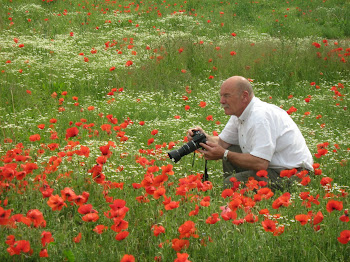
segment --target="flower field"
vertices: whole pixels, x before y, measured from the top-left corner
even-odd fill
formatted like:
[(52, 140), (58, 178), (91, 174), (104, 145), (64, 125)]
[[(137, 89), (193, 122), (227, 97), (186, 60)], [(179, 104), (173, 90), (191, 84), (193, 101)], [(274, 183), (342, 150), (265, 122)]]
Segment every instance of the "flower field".
[[(90, 0), (1, 0), (0, 8), (0, 261), (312, 261), (350, 261), (349, 189), (350, 183), (350, 119), (348, 105), (350, 82), (350, 3), (338, 0), (330, 1), (315, 0), (267, 1), (166, 0), (162, 1)], [(203, 181), (205, 162), (199, 153), (184, 156), (177, 164), (171, 161), (166, 153), (186, 143), (186, 130), (201, 125), (209, 134), (218, 135), (229, 119), (220, 107), (219, 90), (222, 81), (233, 75), (242, 75), (251, 81), (257, 97), (264, 101), (275, 104), (286, 110), (300, 128), (314, 157), (314, 171), (308, 173), (285, 169), (281, 174), (286, 182), (296, 176), (299, 180), (282, 191), (272, 191), (266, 184), (252, 180), (245, 183), (234, 183), (232, 188), (223, 189), (221, 161), (208, 161), (209, 181)]]

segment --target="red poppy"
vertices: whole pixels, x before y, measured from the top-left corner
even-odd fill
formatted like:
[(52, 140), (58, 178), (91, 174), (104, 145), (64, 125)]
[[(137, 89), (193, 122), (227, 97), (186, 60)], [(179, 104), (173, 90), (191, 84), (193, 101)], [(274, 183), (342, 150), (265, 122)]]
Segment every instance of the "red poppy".
[(73, 240), (75, 243), (79, 243), (80, 242), (82, 237), (82, 233), (80, 231), (77, 236), (73, 238)]
[(49, 257), (47, 250), (48, 249), (42, 249), (39, 253), (39, 257)]
[(196, 209), (189, 212), (189, 216), (194, 216), (198, 214), (199, 210), (199, 206), (197, 205), (196, 204), (195, 208)]
[(43, 247), (47, 246), (45, 245), (52, 242), (54, 242), (54, 238), (52, 237), (52, 233), (50, 232), (43, 231), (41, 235), (41, 242)]
[(193, 221), (187, 221), (179, 227), (178, 230), (180, 234), (180, 238), (188, 238), (192, 236), (193, 237), (198, 238), (198, 235), (195, 234), (196, 231), (195, 224)]
[(350, 230), (344, 230), (340, 233), (340, 237), (338, 237), (338, 241), (343, 244), (347, 244), (350, 240)]
[(35, 135), (31, 135), (29, 138), (30, 141), (34, 142), (35, 141), (39, 141), (41, 138), (39, 134), (33, 134)]
[(206, 219), (206, 223), (209, 224), (214, 224), (218, 222), (219, 220), (220, 222), (219, 215), (218, 213), (214, 213), (214, 214)]
[(71, 138), (69, 137), (74, 137), (78, 135), (79, 131), (77, 127), (71, 127), (73, 128), (68, 128), (66, 131), (66, 139)]
[(13, 255), (19, 255), (22, 253), (20, 252), (27, 253), (32, 253), (32, 250), (31, 250), (29, 241), (25, 240), (18, 240), (20, 241), (15, 241), (14, 244), (7, 248), (7, 252), (12, 256)]
[(177, 253), (177, 258), (173, 261), (176, 262), (192, 262), (186, 258), (190, 257), (189, 256), (187, 253)]
[(151, 131), (151, 134), (154, 135), (158, 134), (158, 130), (156, 129), (155, 129)]
[(256, 175), (259, 177), (263, 177), (267, 178), (268, 172), (265, 170), (261, 170), (257, 171)]
[[(42, 227), (46, 227), (46, 220), (45, 222), (44, 217), (42, 213), (42, 212), (37, 209), (32, 209), (27, 212), (26, 216), (34, 226), (35, 228)], [(23, 220), (22, 221), (23, 223)]]
[(199, 106), (203, 108), (206, 107), (206, 102), (202, 101), (200, 101)]
[(268, 219), (267, 219), (263, 221), (262, 222), (262, 226), (263, 226), (265, 231), (268, 232), (274, 232), (276, 229), (276, 222), (272, 220)]
[(64, 205), (65, 206), (68, 206), (64, 202), (63, 198), (62, 198), (58, 195), (51, 195), (48, 201), (47, 200), (47, 204), (51, 207), (53, 211), (58, 210), (58, 211), (62, 209)]
[(318, 213), (313, 217), (313, 225), (316, 225), (322, 222), (324, 217), (321, 211), (316, 212)]
[(67, 187), (62, 190), (61, 189), (61, 194), (63, 201), (67, 201), (66, 200), (70, 202), (74, 201), (76, 197), (76, 195), (72, 189), (68, 187)]
[(172, 248), (176, 251), (181, 251), (183, 249), (187, 249), (189, 246), (189, 240), (181, 239), (173, 239), (172, 242)]
[(126, 238), (129, 234), (129, 232), (127, 231), (121, 231), (123, 232), (118, 233), (115, 238), (117, 241), (120, 241)]
[(162, 226), (154, 225), (152, 228), (154, 236), (157, 236), (163, 233), (165, 233), (165, 228)]
[(104, 225), (98, 225), (92, 230), (98, 234), (101, 234), (108, 229), (108, 227)]
[(296, 214), (295, 219), (300, 222), (301, 225), (303, 225), (307, 224), (310, 219), (311, 219), (310, 215), (300, 214), (298, 215), (297, 216)]
[(341, 211), (343, 208), (343, 203), (342, 201), (330, 200), (329, 200), (326, 206), (327, 211), (330, 213), (335, 210)]
[(247, 214), (244, 218), (245, 221), (249, 223), (254, 223), (258, 221), (258, 216), (255, 215), (251, 213)]
[(83, 221), (88, 222), (96, 222), (99, 218), (98, 214), (96, 213), (89, 213), (85, 215), (82, 218)]
[(129, 61), (126, 62), (125, 66), (128, 67), (132, 65), (133, 63), (133, 62), (129, 60)]
[(135, 262), (135, 259), (133, 255), (125, 254), (121, 260), (120, 262)]

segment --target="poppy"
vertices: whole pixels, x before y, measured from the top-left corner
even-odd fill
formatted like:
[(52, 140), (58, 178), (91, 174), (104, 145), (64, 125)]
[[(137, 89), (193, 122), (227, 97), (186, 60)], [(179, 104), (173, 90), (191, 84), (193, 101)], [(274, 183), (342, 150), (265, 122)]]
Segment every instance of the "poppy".
[(68, 206), (64, 202), (63, 198), (62, 198), (58, 195), (51, 195), (48, 201), (47, 200), (47, 204), (52, 208), (53, 211), (59, 210), (58, 211), (62, 209), (64, 205), (65, 206)]
[(66, 131), (66, 139), (77, 136), (79, 132), (78, 128), (76, 127), (71, 127), (73, 128), (68, 128)]
[(330, 200), (329, 200), (326, 206), (327, 211), (330, 213), (335, 210), (341, 211), (343, 208), (343, 203), (342, 201)]
[(214, 214), (206, 219), (206, 223), (209, 224), (214, 224), (218, 222), (219, 220), (220, 222), (219, 215), (218, 213), (214, 213)]
[(276, 222), (272, 220), (268, 219), (267, 219), (263, 221), (262, 220), (262, 224), (263, 226), (265, 231), (268, 232), (274, 232), (276, 229)]
[(195, 234), (196, 231), (195, 224), (193, 221), (187, 221), (179, 227), (178, 230), (180, 234), (180, 238), (188, 238), (192, 236), (193, 237), (198, 238), (198, 235)]
[(344, 230), (340, 233), (340, 237), (338, 237), (338, 241), (343, 244), (347, 244), (350, 240), (350, 230)]
[(313, 225), (316, 225), (322, 222), (324, 217), (321, 211), (316, 212), (318, 213), (313, 217)]
[(121, 231), (123, 232), (118, 233), (115, 238), (117, 241), (120, 241), (126, 238), (129, 234), (129, 232), (127, 231)]
[(48, 249), (42, 249), (39, 253), (39, 257), (49, 257), (47, 250)]
[(254, 223), (258, 221), (258, 216), (255, 215), (251, 213), (247, 214), (244, 218), (245, 221), (249, 223)]
[(111, 228), (112, 230), (119, 233), (120, 232), (123, 230), (127, 229), (129, 224), (128, 222), (124, 220), (120, 217), (116, 217), (118, 218), (113, 218), (114, 223), (115, 224), (111, 226)]
[(125, 254), (122, 258), (120, 262), (135, 262), (135, 259), (133, 255)]
[(310, 219), (311, 219), (310, 215), (300, 214), (298, 215), (297, 216), (296, 214), (295, 219), (300, 222), (301, 225), (303, 225), (307, 224)]
[(108, 229), (108, 227), (104, 225), (98, 225), (92, 230), (95, 232), (99, 234), (101, 234)]
[(196, 209), (189, 212), (189, 216), (194, 216), (198, 214), (199, 210), (199, 206), (197, 205), (196, 204), (195, 208)]
[[(26, 216), (29, 220), (30, 218), (31, 224), (32, 222), (35, 228), (42, 227), (46, 227), (46, 220), (45, 222), (44, 217), (42, 213), (42, 212), (37, 209), (31, 209), (33, 210), (29, 210), (26, 215)], [(22, 221), (23, 223), (23, 220)]]
[(80, 242), (82, 237), (82, 233), (80, 231), (80, 234), (79, 232), (77, 236), (73, 238), (73, 240), (75, 243), (79, 243)]
[(263, 177), (267, 178), (268, 172), (265, 170), (261, 170), (257, 171), (256, 175), (259, 177)]
[(76, 195), (72, 189), (67, 187), (62, 190), (61, 189), (61, 194), (63, 201), (69, 200), (67, 201), (71, 202), (74, 201), (76, 197)]
[(82, 218), (83, 221), (88, 222), (96, 222), (99, 218), (98, 214), (96, 213), (89, 213), (85, 215)]
[(15, 241), (15, 243), (9, 247), (7, 249), (8, 253), (12, 256), (13, 255), (19, 255), (22, 253), (20, 252), (27, 253), (32, 253), (32, 250), (31, 250), (29, 241), (25, 240), (18, 240), (20, 241)]
[(183, 249), (187, 249), (189, 246), (189, 240), (181, 239), (173, 239), (172, 242), (172, 248), (176, 251), (181, 251)]
[(200, 101), (199, 106), (203, 108), (206, 107), (206, 102), (202, 101)]
[(52, 237), (52, 233), (50, 232), (43, 231), (41, 235), (41, 242), (43, 247), (47, 246), (45, 245), (52, 242), (54, 242), (54, 238)]
[(190, 257), (189, 256), (187, 253), (177, 253), (177, 258), (173, 261), (176, 262), (192, 262), (186, 258)]
[(165, 228), (162, 226), (154, 225), (152, 228), (154, 236), (157, 236), (163, 233), (165, 233)]

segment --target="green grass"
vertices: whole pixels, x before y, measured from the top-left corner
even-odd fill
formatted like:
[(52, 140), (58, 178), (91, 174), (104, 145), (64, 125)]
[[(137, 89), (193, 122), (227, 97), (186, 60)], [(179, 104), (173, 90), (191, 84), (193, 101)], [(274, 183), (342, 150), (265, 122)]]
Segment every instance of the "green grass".
[[(163, 261), (174, 261), (179, 253), (187, 253), (191, 261), (348, 261), (350, 246), (337, 241), (341, 232), (350, 229), (349, 223), (338, 220), (349, 208), (349, 113), (348, 109), (349, 83), (349, 3), (345, 1), (266, 1), (238, 1), (234, 3), (222, 1), (153, 1), (141, 2), (113, 1), (8, 1), (0, 1), (0, 210), (11, 210), (11, 216), (21, 214), (25, 217), (30, 209), (42, 211), (47, 226), (36, 228), (17, 221), (16, 228), (0, 224), (0, 261), (121, 261), (125, 254), (132, 254), (137, 261), (154, 261), (157, 256)], [(232, 75), (241, 75), (252, 80), (256, 96), (287, 110), (293, 106), (298, 109), (291, 116), (302, 131), (312, 154), (317, 153), (317, 146), (328, 141), (328, 154), (313, 160), (321, 165), (322, 175), (310, 174), (311, 182), (307, 185), (296, 184), (290, 189), (291, 203), (288, 207), (272, 208), (272, 203), (284, 192), (276, 192), (270, 199), (254, 202), (254, 206), (237, 208), (237, 219), (242, 219), (250, 212), (258, 217), (258, 222), (236, 225), (223, 219), (212, 225), (205, 222), (214, 213), (222, 214), (220, 207), (231, 204), (232, 198), (223, 198), (221, 161), (207, 162), (212, 189), (203, 191), (199, 182), (184, 195), (177, 193), (185, 179), (204, 172), (204, 160), (199, 154), (184, 156), (179, 163), (172, 164), (167, 157), (169, 143), (175, 142), (174, 148), (182, 147), (187, 129), (199, 125), (209, 133), (222, 131), (228, 119), (219, 106), (219, 89), (221, 82)], [(44, 184), (51, 186), (54, 195), (61, 195), (61, 190), (69, 186), (78, 196), (87, 191), (90, 195), (88, 201), (99, 214), (97, 222), (84, 222), (77, 205), (65, 200), (67, 206), (53, 212), (39, 189)], [(166, 196), (180, 203), (177, 209), (165, 210), (164, 197), (156, 199), (146, 186), (136, 189), (132, 185), (162, 175), (162, 168), (171, 163), (174, 171), (163, 184)], [(120, 242), (115, 239), (116, 233), (110, 228), (115, 222), (105, 215), (114, 199), (124, 199), (129, 209), (124, 218), (128, 223), (129, 236)], [(199, 238), (187, 237), (189, 248), (176, 251), (172, 248), (172, 240), (180, 238), (179, 227), (187, 221), (193, 221)], [(103, 166), (104, 183), (95, 182), (91, 171), (101, 153), (100, 147), (111, 143), (111, 154)], [(10, 256), (5, 238), (13, 234), (16, 240), (28, 240), (33, 252)], [(23, 179), (5, 178), (9, 163), (16, 164), (15, 172), (22, 172), (26, 163), (36, 163), (38, 167)], [(279, 237), (265, 231), (261, 223), (267, 218), (258, 212), (269, 209), (269, 218), (285, 229)], [(320, 210), (324, 216), (318, 231), (310, 222), (302, 226), (294, 217), (300, 214), (315, 214)], [(54, 241), (46, 245), (49, 258), (40, 258), (39, 253), (43, 247), (40, 240), (43, 231), (51, 231)], [(307, 207), (299, 195), (306, 191), (320, 202)], [(343, 209), (327, 212), (326, 205), (331, 200), (342, 201)], [(80, 134), (66, 140), (66, 129), (77, 125)], [(254, 199), (255, 191), (237, 192), (242, 200)], [(151, 228), (155, 225), (162, 225), (166, 232), (155, 237)], [(319, 182), (325, 177), (332, 177), (331, 188), (323, 188)], [(104, 225), (109, 228), (100, 235), (93, 231), (96, 225)], [(82, 145), (90, 148), (89, 157), (78, 155)], [(200, 205), (201, 199), (210, 195), (210, 205), (206, 207)], [(40, 141), (30, 141), (29, 136), (40, 134)], [(73, 241), (80, 231), (83, 237), (78, 244)], [(189, 216), (196, 206), (200, 206), (198, 215)], [(101, 128), (106, 124), (111, 125), (111, 134)], [(140, 164), (140, 156), (150, 163), (144, 166)], [(124, 183), (122, 188), (112, 187), (111, 183)], [(108, 114), (119, 121), (112, 123), (107, 119)], [(53, 143), (58, 143), (57, 149), (49, 150)], [(198, 105), (203, 100), (208, 105), (203, 108)], [(124, 66), (128, 60), (134, 63), (128, 67)], [(157, 134), (151, 135), (153, 129), (159, 130)], [(142, 197), (149, 202), (136, 201)], [(210, 114), (214, 121), (206, 120)], [(152, 137), (155, 142), (147, 144)], [(20, 156), (28, 157), (21, 161)]]

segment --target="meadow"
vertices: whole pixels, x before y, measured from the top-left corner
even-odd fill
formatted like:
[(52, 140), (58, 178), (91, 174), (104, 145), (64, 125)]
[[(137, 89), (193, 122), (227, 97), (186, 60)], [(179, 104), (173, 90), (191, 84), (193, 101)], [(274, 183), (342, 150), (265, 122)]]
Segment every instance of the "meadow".
[[(348, 103), (350, 83), (350, 2), (341, 0), (267, 0), (253, 1), (181, 0), (148, 1), (106, 0), (0, 0), (0, 261), (301, 261), (350, 261), (349, 183), (350, 125)], [(209, 181), (202, 181), (205, 163), (200, 153), (185, 155), (177, 164), (169, 160), (167, 153), (186, 144), (186, 130), (201, 125), (209, 134), (218, 135), (228, 120), (219, 103), (219, 91), (222, 81), (233, 75), (241, 75), (251, 80), (257, 98), (279, 106), (287, 111), (300, 128), (314, 157), (314, 171), (307, 173), (284, 172), (301, 179), (284, 191), (273, 191), (263, 183), (235, 183), (231, 189), (223, 189), (221, 160), (207, 162)]]

